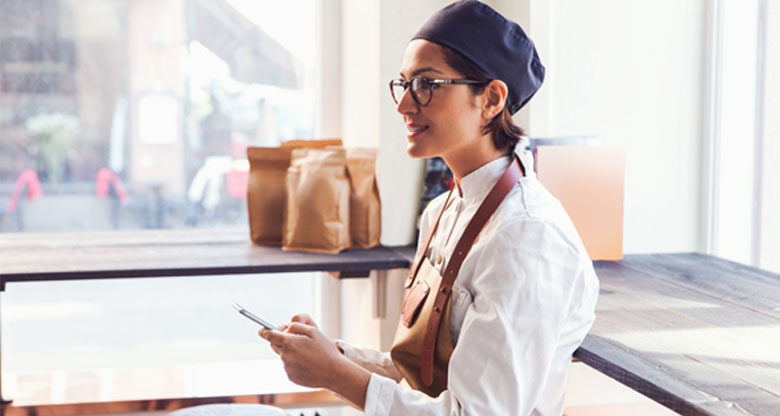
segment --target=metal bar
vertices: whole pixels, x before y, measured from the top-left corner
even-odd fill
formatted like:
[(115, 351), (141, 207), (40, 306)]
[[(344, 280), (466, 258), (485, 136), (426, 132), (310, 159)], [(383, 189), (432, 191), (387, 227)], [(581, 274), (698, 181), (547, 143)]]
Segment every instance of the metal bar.
[(705, 61), (705, 67), (707, 71), (703, 87), (705, 92), (703, 105), (705, 109), (701, 158), (701, 179), (699, 239), (699, 251), (708, 254), (714, 254), (717, 250), (717, 232), (718, 206), (717, 208), (720, 158), (720, 129), (721, 101), (722, 55), (722, 10), (723, 6), (721, 0), (715, 0), (707, 3), (707, 43)]
[(761, 267), (763, 209), (764, 159), (763, 155), (765, 139), (765, 98), (766, 72), (767, 22), (768, 5), (766, 0), (759, 0), (757, 17), (758, 43), (756, 70), (756, 94), (754, 152), (754, 183), (753, 196), (754, 206), (752, 230), (752, 242), (751, 265)]

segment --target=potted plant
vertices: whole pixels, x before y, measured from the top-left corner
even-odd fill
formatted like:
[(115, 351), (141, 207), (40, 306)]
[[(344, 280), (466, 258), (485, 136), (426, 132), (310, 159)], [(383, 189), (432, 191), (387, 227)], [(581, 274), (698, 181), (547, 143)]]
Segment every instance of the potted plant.
[(48, 114), (40, 114), (27, 119), (26, 128), (36, 139), (37, 153), (43, 161), (46, 167), (48, 181), (56, 184), (62, 180), (64, 165), (71, 140), (79, 128), (79, 121), (75, 116), (59, 113), (50, 113)]

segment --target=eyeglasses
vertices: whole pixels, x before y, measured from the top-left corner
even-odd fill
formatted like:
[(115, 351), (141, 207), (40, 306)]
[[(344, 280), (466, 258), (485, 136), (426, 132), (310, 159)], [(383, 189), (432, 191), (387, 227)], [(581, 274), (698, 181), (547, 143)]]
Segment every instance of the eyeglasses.
[(389, 82), (390, 91), (396, 106), (400, 101), (405, 92), (409, 87), (413, 100), (420, 106), (425, 106), (431, 102), (434, 89), (443, 84), (485, 84), (490, 81), (485, 81), (462, 79), (432, 79), (421, 77), (415, 77), (410, 80), (394, 79)]

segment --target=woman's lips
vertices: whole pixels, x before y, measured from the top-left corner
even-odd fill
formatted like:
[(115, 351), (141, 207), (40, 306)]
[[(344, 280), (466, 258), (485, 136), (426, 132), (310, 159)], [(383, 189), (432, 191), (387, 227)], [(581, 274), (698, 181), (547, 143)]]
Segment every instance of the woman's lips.
[(428, 126), (420, 125), (407, 125), (407, 137), (409, 138), (413, 138), (417, 136), (425, 131), (429, 128)]

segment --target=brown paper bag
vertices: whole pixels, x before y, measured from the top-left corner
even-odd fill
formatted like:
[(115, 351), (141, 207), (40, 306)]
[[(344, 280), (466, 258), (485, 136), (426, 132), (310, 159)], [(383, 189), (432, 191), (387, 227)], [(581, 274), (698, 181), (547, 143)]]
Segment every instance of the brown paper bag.
[(284, 213), (286, 171), (289, 166), (293, 148), (272, 148), (250, 147), (246, 149), (250, 167), (247, 197), (251, 239), (256, 244), (281, 245), (281, 225)]
[(350, 246), (349, 219), (350, 186), (346, 170), (346, 150), (341, 148), (311, 149), (300, 148), (293, 150), (291, 164), (287, 171), (287, 190), (285, 219), (283, 225), (283, 249), (330, 253), (337, 253)]
[(247, 200), (251, 239), (254, 243), (278, 246), (282, 244), (282, 225), (284, 217), (286, 198), (286, 175), (290, 162), (293, 149), (297, 147), (321, 147), (333, 145), (341, 145), (340, 139), (306, 141), (300, 140), (283, 143), (281, 148), (277, 147), (247, 147), (247, 155), (250, 165)]
[(379, 194), (376, 176), (376, 169), (377, 149), (347, 149), (347, 157), (346, 162), (351, 186), (350, 203), (350, 230), (352, 247), (363, 248), (369, 248), (379, 245), (381, 228), (381, 210)]

